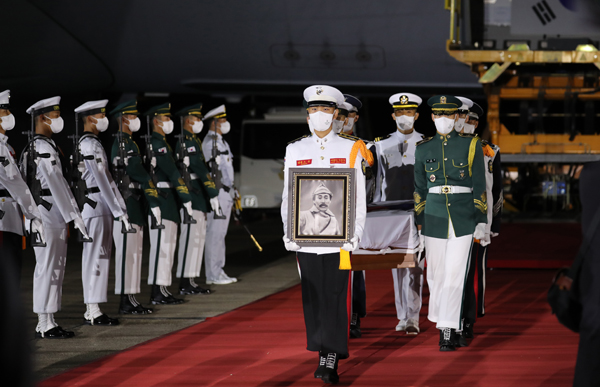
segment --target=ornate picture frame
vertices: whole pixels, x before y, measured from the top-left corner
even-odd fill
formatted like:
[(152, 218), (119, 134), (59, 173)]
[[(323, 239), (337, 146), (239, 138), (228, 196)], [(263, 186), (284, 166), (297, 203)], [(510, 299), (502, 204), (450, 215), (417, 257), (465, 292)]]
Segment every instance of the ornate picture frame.
[(303, 247), (340, 247), (351, 240), (354, 235), (355, 207), (355, 168), (289, 168), (289, 182), (287, 234), (292, 241)]

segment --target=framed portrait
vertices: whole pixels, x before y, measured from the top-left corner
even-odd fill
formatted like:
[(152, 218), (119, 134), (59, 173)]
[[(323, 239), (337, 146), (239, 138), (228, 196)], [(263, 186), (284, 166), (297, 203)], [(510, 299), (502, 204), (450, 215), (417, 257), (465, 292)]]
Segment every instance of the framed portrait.
[(355, 168), (289, 168), (288, 215), (287, 234), (291, 240), (300, 246), (309, 247), (340, 247), (352, 239), (354, 230), (355, 210)]

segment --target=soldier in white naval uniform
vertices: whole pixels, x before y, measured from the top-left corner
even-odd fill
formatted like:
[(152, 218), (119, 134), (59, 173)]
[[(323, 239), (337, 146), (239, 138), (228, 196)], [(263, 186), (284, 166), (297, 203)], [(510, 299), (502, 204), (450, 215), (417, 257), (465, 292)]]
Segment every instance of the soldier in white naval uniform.
[[(219, 189), (218, 201), (221, 207), (224, 219), (215, 218), (215, 212), (208, 213), (205, 250), (205, 265), (206, 283), (221, 285), (237, 282), (237, 278), (228, 276), (224, 271), (226, 255), (225, 248), (225, 239), (230, 219), (234, 198), (239, 194), (234, 186), (234, 179), (233, 156), (228, 143), (222, 137), (230, 131), (230, 124), (227, 120), (225, 106), (223, 105), (211, 110), (204, 116), (203, 120), (209, 127), (209, 131), (202, 144), (202, 150), (210, 166), (216, 163), (221, 179), (213, 177), (217, 190)], [(214, 145), (216, 140), (216, 148)]]
[(102, 312), (98, 304), (107, 302), (107, 292), (112, 246), (113, 218), (119, 218), (124, 224), (127, 230), (131, 229), (126, 212), (126, 205), (109, 171), (109, 165), (107, 156), (98, 137), (99, 133), (105, 131), (108, 127), (108, 119), (106, 115), (106, 105), (108, 100), (88, 101), (74, 110), (83, 119), (84, 133), (79, 140), (80, 151), (83, 159), (84, 169), (82, 176), (87, 188), (87, 197), (96, 204), (95, 209), (90, 205), (84, 205), (82, 215), (87, 229), (94, 242), (84, 244), (82, 258), (82, 279), (85, 308), (84, 323), (90, 325), (118, 325), (118, 319), (111, 318)]
[[(414, 188), (414, 170), (416, 143), (423, 139), (423, 135), (414, 130), (414, 123), (419, 117), (417, 110), (423, 100), (415, 94), (402, 92), (393, 95), (388, 99), (394, 110), (392, 117), (395, 122), (396, 130), (385, 138), (375, 140), (375, 148), (378, 168), (376, 174), (376, 187), (373, 201), (412, 200)], [(410, 335), (416, 335), (420, 332), (419, 323), (419, 315), (422, 305), (423, 267), (418, 266), (413, 268), (392, 269), (396, 310), (399, 322), (396, 327), (396, 331), (404, 331)], [(420, 245), (417, 250), (423, 250)]]
[[(51, 138), (52, 134), (61, 132), (64, 125), (60, 112), (60, 96), (39, 101), (26, 110), (34, 120), (36, 136), (23, 152), (21, 166), (29, 180), (34, 179), (39, 180), (41, 187), (41, 202), (38, 206), (46, 235), (47, 247), (34, 247), (36, 258), (36, 265), (33, 282), (33, 311), (38, 314), (38, 324), (36, 328), (36, 336), (40, 338), (69, 338), (74, 336), (74, 332), (63, 330), (54, 320), (54, 314), (61, 308), (62, 285), (66, 263), (68, 222), (74, 221), (74, 227), (81, 232), (85, 239), (89, 239), (81, 214), (67, 182), (63, 175), (59, 149)], [(27, 161), (28, 153), (32, 151), (35, 146), (37, 169), (35, 176), (31, 175), (31, 167)]]
[(16, 164), (14, 150), (8, 143), (8, 137), (6, 133), (15, 127), (15, 119), (9, 109), (10, 89), (0, 93), (0, 255), (11, 268), (11, 275), (15, 279), (15, 283), (19, 283), (21, 268), (22, 237), (24, 233), (23, 215), (31, 222), (30, 229), (41, 237), (40, 242), (45, 243), (45, 237), (40, 213), (28, 187), (22, 177)]
[(363, 233), (366, 216), (365, 181), (362, 169), (362, 153), (367, 150), (357, 151), (354, 144), (364, 147), (364, 143), (355, 137), (334, 133), (332, 125), (337, 113), (336, 105), (344, 99), (340, 91), (330, 86), (311, 86), (304, 91), (304, 98), (308, 105), (308, 115), (307, 122), (312, 133), (287, 145), (284, 169), (284, 187), (282, 197), (281, 213), (284, 224), (284, 241), (287, 251), (296, 251), (301, 273), (304, 316), (307, 334), (307, 350), (319, 352), (319, 365), (314, 375), (327, 383), (336, 383), (339, 379), (337, 372), (338, 359), (348, 357), (348, 345), (349, 313), (347, 300), (350, 272), (340, 269), (340, 249), (333, 247), (300, 247), (287, 237), (288, 193), (289, 169), (298, 167), (317, 168), (347, 168), (352, 167), (356, 169), (356, 200), (354, 237), (341, 248), (347, 251), (353, 251), (358, 248), (358, 243)]

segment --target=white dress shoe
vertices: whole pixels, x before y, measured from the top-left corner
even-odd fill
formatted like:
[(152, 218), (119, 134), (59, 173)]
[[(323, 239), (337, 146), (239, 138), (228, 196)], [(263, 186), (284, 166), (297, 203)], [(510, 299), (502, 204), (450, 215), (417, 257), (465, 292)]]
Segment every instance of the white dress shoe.
[(405, 330), (407, 335), (418, 335), (419, 332), (420, 334), (419, 324), (418, 320), (415, 320), (409, 319), (406, 324)]
[(399, 322), (395, 328), (396, 331), (404, 331), (406, 327), (406, 321), (404, 320), (399, 320)]

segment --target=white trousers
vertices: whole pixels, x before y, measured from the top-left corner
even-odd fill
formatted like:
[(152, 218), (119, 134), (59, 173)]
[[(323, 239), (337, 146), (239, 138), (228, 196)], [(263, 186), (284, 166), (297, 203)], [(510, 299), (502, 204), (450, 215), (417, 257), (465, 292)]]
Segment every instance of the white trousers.
[(139, 294), (140, 292), (143, 243), (143, 227), (137, 225), (132, 223), (131, 225), (136, 231), (136, 233), (122, 233), (122, 222), (118, 221), (114, 221), (113, 234), (113, 238), (115, 246), (115, 294), (121, 295), (124, 294)]
[[(181, 230), (179, 238), (178, 251), (178, 263), (176, 273), (177, 278), (195, 278), (200, 276), (202, 262), (206, 237), (206, 228), (207, 222), (206, 217), (206, 213), (197, 210), (193, 210), (193, 218), (196, 220), (197, 224), (181, 224)], [(181, 215), (183, 219), (183, 210), (181, 210)]]
[(471, 234), (456, 238), (451, 220), (449, 222), (448, 239), (425, 237), (425, 244), (427, 264), (427, 280), (430, 292), (428, 320), (436, 323), (436, 328), (452, 328), (462, 331), (461, 317), (462, 305), (464, 298), (464, 291), (467, 275), (473, 238)]
[(218, 196), (221, 207), (226, 219), (214, 219), (214, 211), (208, 214), (205, 251), (205, 272), (207, 281), (213, 281), (219, 279), (222, 273), (224, 273), (223, 268), (225, 265), (225, 240), (231, 215), (231, 210), (233, 205), (233, 201), (230, 195), (221, 188)]
[(423, 270), (420, 266), (413, 268), (408, 268), (392, 269), (393, 282), (394, 286), (395, 303), (398, 320), (403, 320), (405, 321), (409, 319), (419, 321), (419, 315), (422, 305)]
[[(150, 228), (149, 232), (151, 245), (149, 259), (149, 269), (148, 284), (152, 285), (171, 286), (172, 277), (172, 270), (177, 239), (178, 224), (169, 220), (163, 219), (162, 224), (166, 227), (163, 229), (154, 229)], [(149, 225), (151, 220), (149, 216)]]
[(66, 264), (67, 248), (67, 234), (68, 226), (64, 223), (57, 225), (50, 225), (44, 222), (44, 228), (47, 247), (34, 247), (34, 251), (36, 259), (36, 263), (33, 280), (33, 313), (55, 313), (59, 311), (61, 306), (62, 288)]
[(112, 249), (112, 238), (113, 220), (111, 215), (88, 218), (84, 218), (85, 226), (93, 241), (90, 243), (83, 243), (82, 264), (82, 283), (83, 287), (84, 303), (103, 303), (107, 302), (107, 291), (110, 266), (110, 260)]

